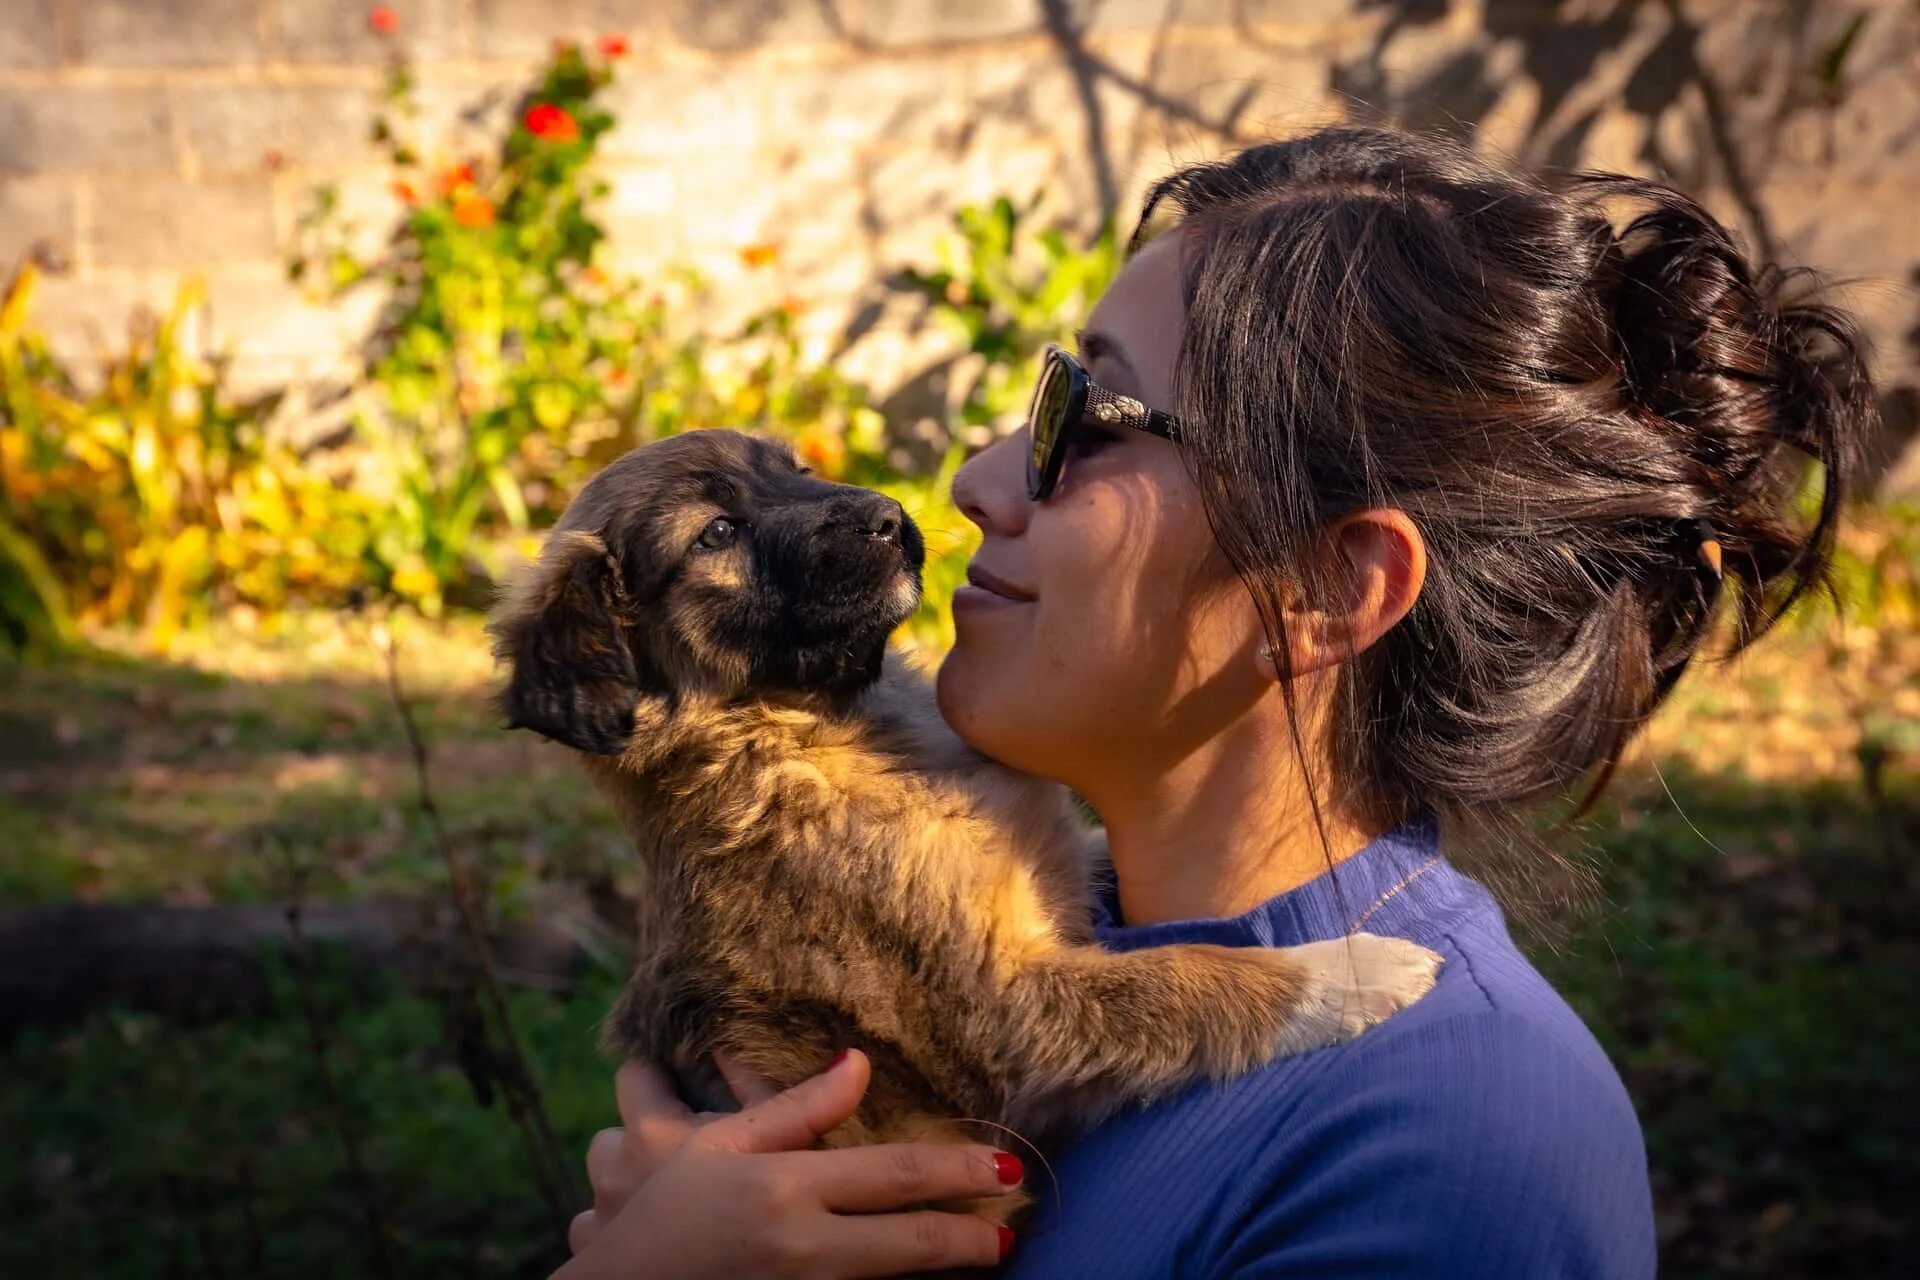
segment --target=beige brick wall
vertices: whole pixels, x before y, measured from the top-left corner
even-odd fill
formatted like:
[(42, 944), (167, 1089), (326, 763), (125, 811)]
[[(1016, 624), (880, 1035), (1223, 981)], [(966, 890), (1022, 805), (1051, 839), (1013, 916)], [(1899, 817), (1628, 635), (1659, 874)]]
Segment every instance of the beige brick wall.
[[(404, 45), (422, 64), (424, 102), (453, 135), (464, 112), (495, 123), (555, 37), (625, 32), (634, 46), (616, 96), (621, 125), (606, 146), (612, 192), (605, 211), (621, 260), (635, 268), (691, 260), (750, 300), (797, 293), (824, 334), (872, 302), (883, 319), (853, 354), (855, 368), (883, 383), (938, 356), (939, 336), (910, 330), (914, 307), (875, 284), (907, 262), (924, 259), (959, 202), (1046, 189), (1054, 211), (1089, 225), (1104, 206), (1126, 211), (1147, 181), (1177, 162), (1318, 122), (1357, 117), (1456, 127), (1487, 148), (1532, 163), (1609, 166), (1676, 179), (1778, 255), (1863, 280), (1850, 296), (1877, 338), (1896, 434), (1912, 432), (1920, 384), (1920, 10), (1906, 0), (1789, 4), (1765, 0), (1409, 0), (394, 0)], [(167, 301), (184, 272), (203, 275), (215, 300), (214, 336), (249, 382), (326, 377), (367, 315), (311, 309), (283, 281), (283, 261), (309, 191), (333, 181), (373, 236), (396, 213), (365, 129), (389, 47), (353, 0), (0, 0), (0, 260), (40, 244), (71, 267), (47, 288), (40, 315), (68, 348), (118, 329), (132, 305)], [(1814, 68), (1856, 16), (1864, 21), (1838, 84), (1823, 83)], [(784, 247), (778, 273), (745, 273), (736, 250), (766, 240)]]

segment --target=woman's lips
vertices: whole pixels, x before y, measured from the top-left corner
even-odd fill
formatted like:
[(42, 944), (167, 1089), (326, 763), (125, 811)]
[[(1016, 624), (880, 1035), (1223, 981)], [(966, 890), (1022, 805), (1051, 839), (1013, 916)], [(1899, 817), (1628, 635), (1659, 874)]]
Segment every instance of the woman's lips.
[(1012, 608), (1026, 602), (999, 595), (985, 588), (969, 584), (959, 587), (954, 593), (951, 603), (956, 615), (980, 611), (994, 611)]
[[(1033, 593), (1014, 586), (999, 576), (976, 564), (969, 564), (967, 571), (967, 581), (976, 592), (998, 598), (1010, 603), (1031, 602), (1035, 597)], [(961, 588), (955, 597), (968, 592), (968, 588)]]

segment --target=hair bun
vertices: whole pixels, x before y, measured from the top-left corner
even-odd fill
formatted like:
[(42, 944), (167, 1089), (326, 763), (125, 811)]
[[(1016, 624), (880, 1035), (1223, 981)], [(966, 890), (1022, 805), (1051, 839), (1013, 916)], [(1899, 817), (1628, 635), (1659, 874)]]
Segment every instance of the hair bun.
[[(1725, 227), (1694, 199), (1658, 181), (1592, 172), (1573, 175), (1577, 185), (1595, 194), (1624, 196), (1651, 204), (1622, 230), (1596, 272), (1595, 287), (1611, 311), (1627, 401), (1672, 426), (1682, 456), (1693, 463), (1687, 481), (1699, 501), (1693, 516), (1711, 519), (1723, 557), (1722, 571), (1743, 583), (1743, 629), (1738, 648), (1760, 635), (1807, 589), (1824, 579), (1841, 503), (1849, 491), (1875, 415), (1866, 341), (1850, 315), (1811, 299), (1826, 283), (1812, 269), (1768, 264), (1754, 270)], [(1798, 528), (1791, 511), (1810, 462), (1819, 463), (1824, 493), (1813, 528)]]

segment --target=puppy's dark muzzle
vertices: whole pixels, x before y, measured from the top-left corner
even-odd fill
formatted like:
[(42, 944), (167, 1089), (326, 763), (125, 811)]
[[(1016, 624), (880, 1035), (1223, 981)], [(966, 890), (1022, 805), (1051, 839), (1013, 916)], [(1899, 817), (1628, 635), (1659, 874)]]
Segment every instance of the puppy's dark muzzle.
[[(819, 516), (811, 539), (810, 562), (806, 570), (807, 593), (815, 603), (834, 610), (871, 603), (892, 610), (902, 573), (918, 578), (925, 552), (917, 530), (897, 500), (869, 491), (857, 491), (834, 499)], [(897, 624), (899, 618), (889, 618), (887, 625)]]
[(898, 501), (880, 494), (865, 494), (832, 505), (820, 527), (821, 534), (828, 536), (848, 536), (868, 542), (881, 542), (900, 547), (906, 515)]

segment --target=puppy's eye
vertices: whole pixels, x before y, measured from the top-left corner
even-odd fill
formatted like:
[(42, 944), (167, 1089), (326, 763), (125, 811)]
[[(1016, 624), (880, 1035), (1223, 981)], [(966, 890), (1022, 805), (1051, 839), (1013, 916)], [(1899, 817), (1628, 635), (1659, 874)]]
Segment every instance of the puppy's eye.
[(709, 550), (721, 549), (731, 544), (736, 537), (737, 529), (735, 522), (725, 517), (716, 517), (707, 523), (697, 540), (698, 545)]

